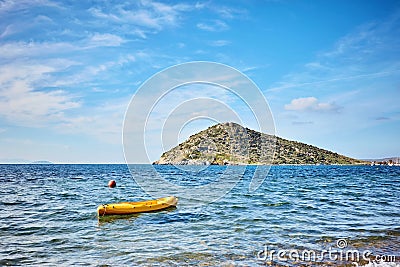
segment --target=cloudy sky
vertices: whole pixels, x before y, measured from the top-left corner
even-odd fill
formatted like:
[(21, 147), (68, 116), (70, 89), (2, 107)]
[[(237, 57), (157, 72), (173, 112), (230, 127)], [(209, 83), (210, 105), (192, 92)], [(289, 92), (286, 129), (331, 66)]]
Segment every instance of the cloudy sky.
[[(400, 1), (285, 1), (73, 1), (31, 0), (0, 0), (0, 162), (16, 162), (46, 160), (61, 163), (111, 163), (124, 162), (122, 132), (125, 113), (132, 98), (143, 83), (153, 75), (173, 65), (190, 61), (211, 61), (228, 65), (244, 73), (257, 85), (264, 95), (272, 111), (277, 136), (307, 143), (356, 158), (375, 158), (400, 155)], [(185, 101), (184, 96), (193, 97), (201, 91), (204, 96), (209, 88), (199, 86), (188, 89), (179, 95)], [(181, 139), (198, 130), (198, 126), (188, 124)], [(214, 98), (235, 106), (228, 94), (219, 95)], [(150, 153), (154, 161), (161, 150), (154, 148)]]

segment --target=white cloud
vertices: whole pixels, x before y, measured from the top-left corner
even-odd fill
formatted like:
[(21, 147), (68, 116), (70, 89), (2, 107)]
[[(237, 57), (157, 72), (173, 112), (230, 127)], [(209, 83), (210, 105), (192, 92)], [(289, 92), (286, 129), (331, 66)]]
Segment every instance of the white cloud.
[(218, 40), (214, 41), (210, 41), (209, 44), (209, 45), (213, 46), (218, 47), (226, 46), (230, 44), (230, 41), (226, 40)]
[(50, 24), (54, 24), (54, 21), (49, 17), (44, 15), (40, 15), (35, 18), (35, 23), (48, 24), (46, 25)]
[(137, 25), (142, 26), (153, 29), (160, 30), (161, 30), (163, 26), (165, 26), (169, 24), (174, 24), (174, 17), (170, 15), (165, 15), (162, 17), (155, 16), (148, 10), (140, 10), (134, 11), (121, 9), (120, 13), (124, 19), (125, 18), (128, 21)]
[(15, 12), (16, 11), (25, 10), (35, 6), (43, 6), (56, 7), (60, 7), (58, 4), (51, 1), (45, 0), (5, 0), (0, 2), (0, 14), (7, 13)]
[[(125, 111), (129, 98), (118, 99), (92, 106), (83, 106), (83, 102), (75, 95), (61, 89), (57, 85), (52, 83), (53, 79), (52, 74), (63, 70), (61, 62), (56, 63), (49, 61), (47, 65), (30, 63), (25, 65), (17, 64), (10, 64), (0, 67), (0, 118), (12, 122), (13, 125), (19, 125), (29, 127), (46, 127), (49, 129), (54, 129), (63, 133), (85, 134), (106, 142), (114, 144), (121, 144), (121, 139), (122, 125)], [(135, 56), (128, 55), (113, 62), (109, 62), (97, 67), (100, 69), (92, 69), (93, 72), (100, 72), (102, 68), (106, 69), (120, 64), (124, 64), (135, 60)], [(50, 88), (58, 87), (55, 89), (42, 89), (44, 84), (49, 84)], [(53, 83), (64, 83), (58, 80)], [(73, 111), (79, 111), (77, 114)], [(0, 132), (3, 132), (1, 127)]]
[(36, 42), (27, 42), (21, 41), (19, 42), (11, 42), (0, 45), (0, 54), (2, 59), (13, 59), (17, 58), (30, 57), (43, 56), (44, 54), (48, 56), (52, 54), (60, 53), (60, 51), (71, 51), (77, 49), (74, 45), (64, 42), (53, 43), (45, 42), (40, 43)]
[(134, 33), (143, 38), (146, 38), (146, 34), (152, 31), (155, 33), (162, 30), (167, 27), (175, 26), (179, 25), (180, 15), (183, 12), (194, 8), (192, 5), (182, 4), (169, 5), (164, 3), (152, 1), (136, 1), (131, 3), (127, 3), (123, 5), (117, 5), (109, 11), (105, 11), (98, 8), (92, 8), (88, 11), (95, 17), (105, 19), (112, 23), (129, 23), (130, 27), (134, 28)]
[(315, 71), (321, 71), (330, 70), (332, 69), (324, 65), (320, 62), (316, 61), (313, 62), (306, 63), (305, 65), (304, 65), (307, 69)]
[(12, 25), (7, 25), (7, 26), (4, 30), (0, 35), (0, 38), (3, 38), (13, 34), (16, 31), (14, 30)]
[(268, 64), (264, 64), (261, 66), (244, 66), (240, 68), (241, 72), (245, 73), (247, 72), (251, 72), (257, 70), (261, 68), (264, 68), (268, 66)]
[[(119, 46), (126, 41), (118, 35), (106, 33), (105, 34), (95, 33), (90, 37), (74, 42), (32, 42), (34, 41), (26, 42), (27, 41), (11, 42), (5, 43), (0, 45), (0, 59), (11, 59), (29, 57), (29, 58), (36, 57), (43, 58), (43, 56), (49, 57), (51, 56), (55, 56), (59, 57), (61, 53), (75, 52), (98, 47), (113, 46)], [(10, 33), (2, 32), (6, 35)]]
[(112, 144), (121, 144), (121, 139), (123, 123), (125, 111), (130, 99), (128, 98), (122, 98), (120, 99), (115, 99), (110, 102), (101, 104), (97, 106), (80, 110), (80, 115), (65, 117), (63, 121), (56, 125), (55, 124), (55, 129), (63, 133), (75, 133), (83, 134), (97, 138), (98, 140), (105, 141)]
[(400, 44), (398, 36), (398, 31), (400, 24), (400, 13), (396, 12), (385, 21), (364, 24), (336, 41), (333, 45), (331, 49), (319, 52), (314, 60), (305, 64), (302, 69), (285, 75), (282, 80), (269, 89), (268, 92), (281, 91), (285, 89), (317, 86), (322, 84), (334, 84), (337, 82), (355, 80), (361, 81), (367, 78), (372, 78), (388, 76), (398, 73), (400, 69), (399, 62), (399, 56)]
[(338, 106), (332, 103), (323, 103), (319, 102), (317, 98), (313, 97), (304, 97), (306, 98), (301, 98), (293, 99), (290, 104), (287, 104), (283, 107), (287, 110), (296, 111), (307, 111), (326, 112), (336, 112), (340, 109), (339, 108)]
[(143, 39), (147, 39), (147, 31), (137, 28), (133, 29), (132, 29), (131, 33)]
[(206, 7), (206, 3), (204, 3), (196, 2), (195, 7), (197, 9), (202, 9)]
[(294, 121), (293, 120), (292, 125), (311, 125), (315, 123), (312, 121)]
[(212, 9), (216, 12), (222, 17), (226, 19), (233, 19), (237, 17), (243, 16), (248, 13), (247, 12), (245, 9), (241, 8), (242, 9), (225, 6), (218, 6), (214, 4), (213, 3), (211, 9)]
[(49, 73), (57, 71), (56, 67), (37, 64), (27, 65), (13, 65), (9, 64), (0, 68), (0, 116), (17, 124), (32, 126), (40, 126), (45, 123), (62, 119), (66, 110), (76, 108), (80, 106), (79, 102), (74, 100), (74, 97), (61, 89), (46, 91), (36, 90), (35, 84), (40, 83)]
[(92, 81), (99, 77), (99, 75), (103, 74), (112, 69), (118, 67), (123, 66), (132, 62), (136, 61), (135, 55), (129, 54), (120, 57), (120, 58), (114, 61), (109, 61), (101, 63), (97, 65), (86, 66), (81, 68), (79, 72), (75, 72), (70, 75), (66, 75), (60, 78), (54, 79), (52, 81), (52, 85), (55, 86), (61, 87), (74, 85), (78, 85), (81, 83)]
[(205, 31), (216, 32), (224, 31), (229, 29), (229, 26), (224, 22), (220, 20), (212, 20), (214, 21), (202, 22), (204, 23), (199, 23), (196, 25), (197, 27), (198, 28)]
[[(85, 134), (108, 143), (121, 144), (121, 131), (124, 114), (129, 98), (112, 100), (107, 103), (101, 103), (94, 106), (85, 106), (78, 96), (60, 88), (69, 83), (79, 83), (88, 78), (80, 77), (65, 77), (57, 79), (51, 75), (68, 68), (68, 62), (60, 59), (43, 61), (43, 63), (35, 63), (31, 61), (21, 64), (21, 62), (0, 66), (0, 118), (10, 122), (14, 125), (19, 125), (29, 127), (45, 127), (59, 131), (63, 133)], [(115, 66), (126, 64), (136, 60), (134, 55), (126, 55), (114, 61), (106, 62), (97, 67), (89, 67), (84, 70), (86, 76), (95, 75)], [(42, 89), (47, 86), (51, 89)]]
[(323, 56), (330, 57), (336, 57), (342, 55), (350, 56), (349, 53), (351, 51), (355, 51), (359, 54), (368, 53), (372, 52), (371, 48), (375, 46), (375, 49), (381, 45), (381, 41), (382, 36), (380, 36), (382, 32), (378, 25), (374, 23), (367, 23), (369, 24), (361, 25), (356, 31), (349, 34), (339, 39), (336, 43), (333, 49), (322, 54)]
[(89, 46), (120, 46), (125, 40), (119, 36), (113, 34), (105, 33), (106, 34), (95, 33), (89, 40)]

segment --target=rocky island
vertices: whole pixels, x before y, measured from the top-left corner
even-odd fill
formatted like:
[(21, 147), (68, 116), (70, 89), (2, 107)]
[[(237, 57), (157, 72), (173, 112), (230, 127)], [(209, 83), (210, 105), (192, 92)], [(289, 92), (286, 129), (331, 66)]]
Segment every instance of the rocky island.
[(366, 164), (366, 162), (348, 157), (310, 145), (294, 141), (290, 141), (276, 136), (255, 131), (235, 123), (230, 122), (217, 124), (189, 137), (189, 139), (168, 151), (163, 153), (159, 160), (156, 161), (152, 164), (185, 165), (250, 165), (248, 164), (261, 165), (272, 164), (276, 165), (285, 164), (324, 164), (328, 165), (335, 164)]

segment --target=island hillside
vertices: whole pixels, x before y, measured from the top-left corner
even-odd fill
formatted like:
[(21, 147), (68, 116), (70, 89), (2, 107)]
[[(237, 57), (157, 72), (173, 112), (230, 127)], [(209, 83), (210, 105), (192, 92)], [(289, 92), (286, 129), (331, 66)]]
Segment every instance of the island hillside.
[(159, 160), (156, 161), (152, 164), (191, 165), (242, 165), (255, 164), (259, 165), (272, 164), (365, 164), (366, 162), (348, 157), (310, 145), (298, 142), (287, 140), (276, 136), (258, 132), (244, 127), (238, 124), (230, 122), (215, 125), (189, 137), (189, 139), (168, 151), (163, 153)]

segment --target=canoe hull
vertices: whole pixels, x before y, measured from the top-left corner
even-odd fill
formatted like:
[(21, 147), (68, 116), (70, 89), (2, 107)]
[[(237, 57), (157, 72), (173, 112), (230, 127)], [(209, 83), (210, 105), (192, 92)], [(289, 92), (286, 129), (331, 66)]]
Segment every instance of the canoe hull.
[(166, 197), (153, 200), (149, 200), (137, 202), (123, 202), (119, 203), (103, 204), (98, 206), (97, 210), (98, 216), (113, 215), (124, 215), (138, 213), (149, 212), (161, 210), (176, 206), (179, 199), (173, 196), (168, 196), (170, 197)]

